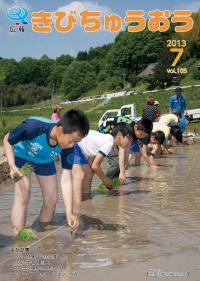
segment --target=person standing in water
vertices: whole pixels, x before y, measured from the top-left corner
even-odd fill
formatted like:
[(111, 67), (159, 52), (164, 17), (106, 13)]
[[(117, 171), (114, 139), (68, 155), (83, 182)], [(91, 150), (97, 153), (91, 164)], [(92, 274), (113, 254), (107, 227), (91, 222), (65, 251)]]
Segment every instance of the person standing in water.
[(175, 90), (175, 92), (176, 94), (171, 97), (168, 104), (169, 108), (169, 114), (179, 112), (181, 113), (181, 117), (179, 121), (183, 133), (186, 127), (187, 123), (187, 121), (185, 116), (186, 106), (186, 97), (182, 95), (182, 89), (179, 87), (178, 86)]
[(28, 208), (31, 192), (31, 179), (30, 175), (23, 175), (20, 169), (27, 164), (31, 167), (36, 176), (42, 191), (43, 201), (42, 207), (40, 213), (40, 223), (51, 223), (54, 215), (57, 199), (58, 188), (54, 158), (55, 155), (60, 155), (62, 168), (61, 183), (61, 187), (68, 223), (70, 227), (77, 227), (79, 223), (79, 219), (77, 215), (73, 213), (73, 194), (72, 169), (74, 158), (74, 144), (79, 142), (89, 133), (89, 122), (85, 114), (78, 110), (71, 110), (64, 113), (59, 122), (55, 122), (41, 117), (31, 117), (24, 121), (6, 135), (3, 142), (5, 151), (10, 169), (10, 175), (14, 180), (18, 174), (18, 178), (15, 182), (14, 187), (14, 200), (11, 215), (11, 223), (13, 231), (16, 234), (25, 227)]

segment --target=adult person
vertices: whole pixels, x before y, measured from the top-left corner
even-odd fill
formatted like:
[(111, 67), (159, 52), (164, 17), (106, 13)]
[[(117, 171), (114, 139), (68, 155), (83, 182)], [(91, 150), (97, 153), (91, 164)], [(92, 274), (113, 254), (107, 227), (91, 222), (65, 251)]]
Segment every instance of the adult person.
[(179, 87), (178, 86), (175, 90), (175, 95), (171, 96), (171, 97), (168, 103), (169, 111), (170, 115), (172, 113), (181, 112), (180, 125), (183, 133), (184, 129), (185, 130), (187, 123), (186, 116), (185, 118), (186, 104), (186, 97), (182, 95), (182, 89)]
[(152, 121), (153, 122), (155, 122), (157, 118), (157, 108), (154, 104), (155, 101), (154, 101), (153, 97), (148, 97), (147, 100), (147, 105), (144, 109), (142, 114), (142, 118), (144, 119), (148, 119)]

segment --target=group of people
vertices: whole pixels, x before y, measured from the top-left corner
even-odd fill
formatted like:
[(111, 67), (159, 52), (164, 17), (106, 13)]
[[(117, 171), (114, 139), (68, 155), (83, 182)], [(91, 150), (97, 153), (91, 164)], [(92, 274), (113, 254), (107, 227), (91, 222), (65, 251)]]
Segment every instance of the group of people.
[[(136, 122), (127, 117), (123, 116), (116, 117), (103, 124), (98, 131), (90, 130), (88, 118), (82, 111), (74, 109), (64, 113), (59, 119), (50, 120), (40, 117), (30, 117), (19, 125), (5, 136), (3, 141), (5, 153), (7, 157), (12, 179), (16, 174), (20, 176), (14, 185), (14, 200), (11, 215), (11, 222), (13, 233), (17, 234), (26, 224), (26, 220), (31, 191), (31, 174), (27, 175), (23, 174), (21, 168), (28, 163), (31, 167), (36, 176), (42, 191), (43, 198), (43, 202), (40, 214), (40, 222), (47, 224), (52, 222), (56, 206), (58, 188), (55, 163), (55, 156), (59, 156), (62, 168), (61, 183), (61, 188), (66, 212), (66, 216), (69, 226), (73, 228), (78, 227), (81, 210), (81, 201), (90, 194), (93, 175), (96, 174), (108, 189), (112, 190), (112, 179), (117, 175), (122, 185), (126, 179), (126, 172), (133, 154), (135, 155), (135, 164), (140, 165), (141, 157), (144, 157), (150, 167), (156, 165), (155, 159), (160, 156), (164, 148), (168, 153), (172, 137), (178, 142), (182, 142), (182, 136), (181, 119), (186, 108), (185, 98), (180, 93), (180, 88), (176, 88), (176, 96), (171, 98), (169, 104), (169, 114), (162, 116), (159, 113), (152, 98), (148, 98), (147, 108), (144, 110), (142, 119)], [(105, 158), (107, 161), (107, 170), (102, 169), (102, 163)], [(149, 106), (155, 106), (155, 110), (151, 108)]]

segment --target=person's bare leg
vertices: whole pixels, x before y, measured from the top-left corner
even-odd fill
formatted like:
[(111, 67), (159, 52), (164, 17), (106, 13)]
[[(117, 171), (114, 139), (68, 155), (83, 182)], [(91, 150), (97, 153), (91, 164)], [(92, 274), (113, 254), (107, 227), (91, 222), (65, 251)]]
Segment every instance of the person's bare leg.
[[(94, 174), (89, 164), (87, 164), (82, 166), (84, 173), (84, 178), (82, 188), (82, 200), (89, 198), (91, 193), (91, 188), (93, 176)], [(89, 163), (91, 164), (93, 159), (90, 159)]]
[(136, 152), (135, 155), (135, 165), (137, 166), (141, 165), (141, 156), (142, 158), (141, 152)]
[(56, 206), (57, 200), (58, 185), (57, 184), (57, 177), (56, 175), (44, 176), (37, 175), (37, 178), (41, 188), (43, 197), (43, 204), (40, 213), (40, 222), (43, 223), (47, 223), (52, 222)]
[(15, 183), (14, 190), (14, 200), (11, 213), (11, 223), (12, 229), (14, 234), (18, 234), (19, 231), (24, 228), (26, 224), (26, 220), (28, 205), (30, 200), (31, 186), (30, 176), (24, 176), (22, 179)]
[(73, 189), (73, 214), (76, 215), (80, 215), (81, 208), (81, 204), (82, 186), (84, 178), (84, 172), (82, 166), (83, 165), (75, 164), (74, 164), (72, 169), (72, 173)]

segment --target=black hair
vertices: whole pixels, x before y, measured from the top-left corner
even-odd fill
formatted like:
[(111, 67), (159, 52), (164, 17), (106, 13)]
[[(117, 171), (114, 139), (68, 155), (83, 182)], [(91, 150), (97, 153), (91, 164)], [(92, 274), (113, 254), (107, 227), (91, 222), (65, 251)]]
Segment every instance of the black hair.
[(180, 130), (174, 130), (174, 128), (172, 128), (170, 132), (171, 132), (172, 136), (179, 142), (182, 143), (183, 141), (182, 131)]
[(167, 125), (170, 127), (170, 132), (173, 137), (179, 142), (181, 143), (183, 142), (183, 138), (181, 128), (179, 124), (175, 122), (172, 122)]
[(176, 86), (175, 92), (177, 93), (181, 93), (182, 92), (182, 88), (178, 86), (177, 88)]
[(133, 138), (135, 137), (134, 130), (134, 128), (130, 125), (126, 123), (120, 123), (112, 129), (112, 133), (111, 133), (114, 137), (120, 132), (125, 138), (125, 136)]
[(77, 109), (72, 109), (69, 111), (65, 112), (62, 116), (60, 120), (57, 124), (57, 126), (62, 126), (64, 135), (65, 134), (67, 134), (79, 131), (83, 137), (87, 135), (89, 131), (89, 122), (87, 117), (84, 112), (81, 111)]
[(158, 144), (163, 144), (165, 140), (165, 134), (161, 131), (159, 130), (155, 132), (152, 132), (151, 137), (152, 135), (155, 139), (156, 140), (160, 143)]
[(143, 131), (148, 134), (151, 134), (153, 128), (153, 124), (151, 120), (144, 118), (143, 118), (137, 122), (137, 129)]

